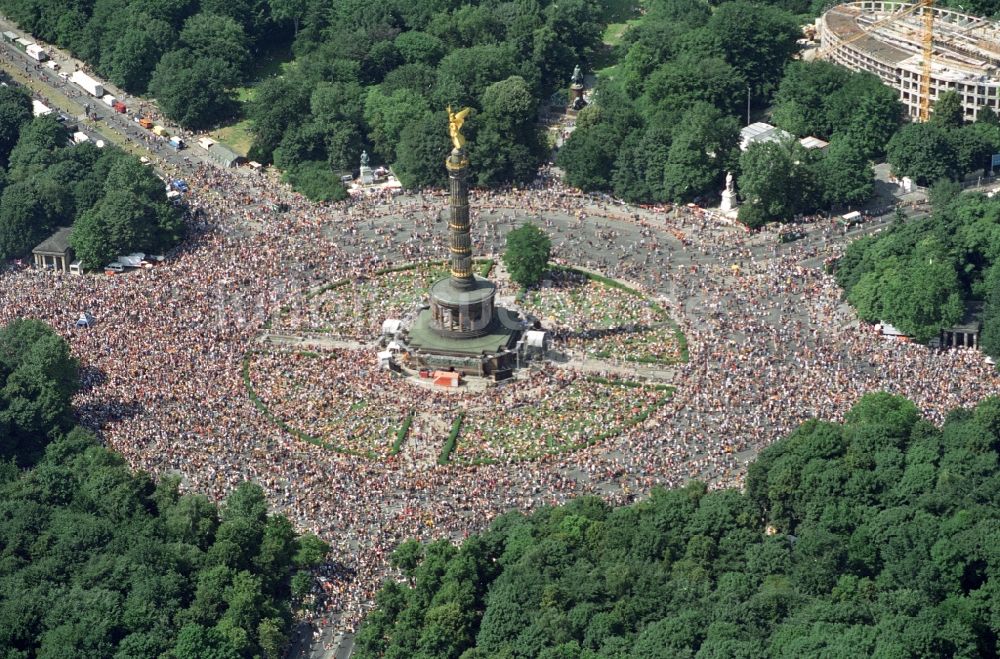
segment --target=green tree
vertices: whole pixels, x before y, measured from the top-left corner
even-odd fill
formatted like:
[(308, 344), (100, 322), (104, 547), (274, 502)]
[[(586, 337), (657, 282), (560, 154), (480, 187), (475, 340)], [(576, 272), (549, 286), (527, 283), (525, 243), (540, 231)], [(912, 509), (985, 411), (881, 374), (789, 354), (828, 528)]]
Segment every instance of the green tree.
[(132, 93), (144, 93), (158, 61), (175, 43), (176, 35), (171, 25), (162, 19), (154, 18), (145, 13), (127, 12), (123, 16), (124, 23), (121, 35), (101, 58), (100, 71), (113, 83)]
[(398, 89), (387, 95), (380, 87), (370, 87), (365, 99), (364, 118), (370, 129), (368, 137), (373, 144), (375, 153), (387, 162), (391, 163), (396, 161), (397, 147), (400, 141), (402, 132), (405, 127), (418, 120), (430, 111), (430, 107), (425, 98), (416, 92), (409, 89)]
[(70, 201), (67, 190), (56, 185), (37, 183), (29, 180), (16, 183), (4, 189), (0, 201), (0, 258), (15, 258), (27, 255), (33, 247), (49, 236), (56, 228), (63, 224), (68, 224), (71, 218), (67, 217)]
[(610, 124), (602, 123), (593, 126), (579, 125), (578, 125), (558, 153), (557, 164), (566, 171), (566, 182), (572, 186), (587, 190), (609, 189), (617, 156), (616, 141), (619, 135)]
[(268, 0), (268, 5), (271, 15), (275, 20), (282, 21), (291, 21), (293, 25), (293, 37), (297, 36), (299, 31), (300, 25), (306, 14), (309, 8), (309, 3), (305, 0)]
[(534, 224), (528, 223), (508, 233), (503, 260), (512, 280), (523, 287), (527, 287), (537, 284), (541, 279), (547, 268), (551, 250), (551, 241), (547, 234)]
[(698, 102), (708, 103), (728, 115), (736, 114), (745, 103), (746, 91), (746, 82), (735, 69), (720, 58), (697, 59), (691, 56), (682, 56), (661, 66), (650, 75), (645, 85), (646, 101), (652, 110), (683, 113)]
[(339, 201), (348, 198), (348, 191), (338, 176), (325, 161), (310, 161), (298, 162), (285, 171), (283, 178), (305, 196), (311, 200), (320, 202), (329, 201)]
[(788, 221), (797, 214), (815, 211), (821, 192), (810, 154), (796, 141), (785, 143), (771, 142), (751, 144), (741, 157), (738, 188), (745, 201), (740, 208), (740, 221), (754, 229), (769, 221)]
[(492, 185), (504, 182), (524, 182), (532, 180), (543, 157), (545, 149), (542, 138), (536, 125), (537, 105), (526, 81), (521, 76), (513, 76), (486, 87), (481, 100), (482, 112), (475, 116), (475, 124), (479, 127), (471, 143), (470, 158), (474, 164), (479, 185)]
[(0, 165), (6, 166), (10, 153), (17, 143), (22, 127), (32, 120), (32, 110), (31, 97), (21, 88), (8, 85), (0, 88)]
[(707, 35), (719, 44), (726, 60), (754, 90), (755, 96), (767, 97), (776, 86), (785, 64), (797, 48), (796, 42), (800, 37), (801, 32), (794, 17), (786, 12), (767, 5), (757, 5), (741, 0), (724, 2), (713, 13), (706, 25)]
[(832, 205), (844, 205), (849, 206), (863, 204), (871, 198), (874, 192), (874, 173), (863, 149), (848, 136), (836, 136), (831, 142), (820, 164), (820, 179), (822, 186), (824, 204)]
[(886, 151), (887, 160), (892, 166), (894, 173), (898, 176), (910, 176), (920, 185), (928, 185), (942, 178), (956, 178), (959, 174), (956, 154), (946, 129), (935, 123), (913, 123), (902, 127), (889, 141)]
[(261, 162), (271, 162), (274, 150), (280, 145), (285, 134), (295, 130), (309, 113), (310, 90), (303, 81), (287, 76), (268, 78), (257, 87), (253, 98), (248, 102), (246, 111), (251, 123), (254, 140), (251, 153), (255, 159)]
[(723, 179), (725, 170), (733, 164), (738, 137), (737, 123), (733, 118), (724, 116), (719, 110), (705, 103), (696, 103), (683, 116), (673, 132), (671, 144), (663, 172), (663, 190), (667, 198), (676, 201), (687, 201), (717, 188)]
[(443, 112), (428, 112), (402, 130), (399, 144), (396, 149), (397, 158), (395, 171), (404, 188), (414, 189), (443, 184), (445, 177), (444, 161), (450, 149), (450, 144), (447, 131), (447, 120)]
[(850, 71), (838, 65), (824, 61), (809, 61), (790, 61), (775, 95), (772, 119), (776, 125), (799, 137), (814, 136), (828, 139), (833, 133), (835, 128), (831, 122), (831, 117), (827, 107), (830, 98), (844, 86), (851, 75)]
[(963, 125), (965, 117), (965, 112), (962, 105), (962, 98), (955, 90), (947, 90), (940, 95), (933, 105), (930, 121), (939, 126), (956, 128)]
[(165, 54), (157, 65), (149, 84), (150, 91), (156, 98), (164, 114), (186, 128), (197, 130), (211, 127), (232, 116), (236, 110), (236, 105), (230, 89), (236, 82), (235, 72), (226, 61), (213, 56), (198, 56), (187, 49), (178, 49)]
[(1000, 266), (993, 265), (986, 277), (988, 294), (985, 299), (982, 320), (982, 332), (980, 338), (981, 348), (996, 361), (1000, 361)]
[(231, 80), (241, 80), (250, 62), (249, 41), (242, 26), (230, 17), (202, 12), (188, 18), (184, 23), (179, 35), (182, 46), (187, 47), (195, 58), (213, 58), (226, 64), (231, 70)]
[(77, 361), (71, 356), (66, 342), (42, 322), (33, 320), (15, 320), (0, 330), (0, 459), (14, 458), (22, 464), (29, 464), (37, 460), (48, 442), (69, 429), (71, 418), (70, 399), (79, 387)]
[(49, 166), (57, 161), (61, 150), (65, 147), (68, 136), (64, 127), (51, 116), (34, 118), (30, 123), (24, 125), (16, 144), (10, 153), (8, 172), (11, 181), (22, 181), (39, 175)]

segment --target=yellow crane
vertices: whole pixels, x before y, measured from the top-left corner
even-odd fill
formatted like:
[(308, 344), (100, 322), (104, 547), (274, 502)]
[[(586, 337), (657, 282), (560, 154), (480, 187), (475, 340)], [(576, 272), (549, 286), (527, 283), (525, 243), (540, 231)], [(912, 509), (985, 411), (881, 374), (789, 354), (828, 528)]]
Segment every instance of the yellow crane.
[(923, 9), (922, 15), (923, 27), (921, 38), (922, 48), (922, 71), (920, 83), (918, 120), (924, 122), (929, 119), (930, 107), (930, 83), (932, 71), (933, 45), (933, 33), (934, 15), (933, 8), (934, 0), (920, 0), (919, 4)]
[(852, 36), (820, 49), (816, 53), (816, 58), (822, 58), (835, 50), (869, 36), (873, 31), (897, 21), (902, 18), (920, 11), (923, 25), (921, 33), (922, 66), (919, 90), (918, 121), (928, 121), (930, 110), (930, 84), (932, 69), (933, 52), (934, 0), (917, 0), (915, 3), (885, 18), (871, 24), (868, 30), (859, 32)]

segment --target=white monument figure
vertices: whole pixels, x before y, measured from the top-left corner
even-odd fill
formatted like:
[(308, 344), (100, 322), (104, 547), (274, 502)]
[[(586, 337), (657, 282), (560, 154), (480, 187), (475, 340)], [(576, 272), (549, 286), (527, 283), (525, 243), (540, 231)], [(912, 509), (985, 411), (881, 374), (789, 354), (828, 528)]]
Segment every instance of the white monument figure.
[(725, 213), (731, 212), (737, 208), (738, 204), (737, 194), (735, 190), (734, 178), (731, 172), (727, 172), (725, 188), (722, 193), (722, 201), (720, 206), (720, 210)]

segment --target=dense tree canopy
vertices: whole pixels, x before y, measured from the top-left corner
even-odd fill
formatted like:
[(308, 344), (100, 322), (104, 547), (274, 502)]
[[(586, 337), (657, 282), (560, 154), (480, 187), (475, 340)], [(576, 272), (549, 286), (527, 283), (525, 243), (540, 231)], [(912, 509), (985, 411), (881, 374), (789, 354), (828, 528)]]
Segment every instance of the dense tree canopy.
[(49, 445), (43, 460), (31, 470), (0, 485), (0, 616), (0, 646), (13, 656), (174, 657), (227, 657), (280, 656), (291, 623), (291, 574), (309, 566), (316, 553), (301, 552), (315, 541), (297, 536), (287, 518), (268, 514), (260, 487), (244, 483), (234, 492), (221, 510), (202, 495), (178, 493), (179, 478), (167, 477), (155, 485), (146, 474), (132, 474), (121, 457), (99, 446), (90, 434), (77, 428)]
[(1000, 430), (1000, 399), (987, 399), (974, 410), (955, 410), (941, 430), (921, 418), (914, 404), (881, 392), (861, 399), (840, 424), (812, 420), (764, 451), (750, 467), (745, 490), (708, 491), (698, 482), (676, 490), (655, 489), (648, 500), (613, 510), (597, 498), (584, 498), (530, 515), (507, 514), (457, 547), (445, 540), (423, 545), (410, 541), (397, 548), (392, 560), (406, 581), (388, 580), (358, 636), (358, 657), (513, 658), (609, 658), (746, 657), (997, 656), (999, 560), (993, 548), (997, 543)]
[(70, 430), (72, 417), (69, 401), (78, 388), (78, 363), (70, 354), (67, 343), (42, 322), (33, 320), (16, 320), (0, 329), (0, 461), (12, 460), (21, 465), (31, 464), (38, 459), (49, 441), (63, 436)]
[(861, 318), (870, 322), (886, 321), (921, 342), (937, 336), (939, 330), (958, 322), (973, 302), (985, 302), (983, 322), (983, 346), (991, 355), (1000, 356), (1000, 343), (993, 340), (1000, 328), (1000, 297), (995, 293), (1000, 277), (1000, 202), (978, 194), (943, 195), (935, 189), (933, 215), (898, 223), (879, 235), (866, 237), (852, 243), (836, 268), (837, 279)]
[(327, 162), (335, 172), (354, 172), (362, 149), (371, 153), (374, 163), (390, 165), (407, 188), (443, 182), (447, 137), (444, 108), (469, 106), (477, 110), (464, 127), (477, 184), (483, 186), (531, 181), (548, 150), (536, 124), (540, 103), (566, 82), (575, 64), (585, 63), (598, 46), (603, 25), (601, 7), (593, 0), (572, 0), (556, 3), (545, 0), (530, 0), (519, 3), (434, 4), (345, 2), (328, 12), (302, 12), (294, 46), (298, 61), (279, 78), (266, 82), (248, 108), (255, 139), (250, 155), (292, 173), (291, 180), (302, 177), (294, 172), (304, 163)]
[(0, 161), (7, 163), (7, 169), (0, 172), (0, 258), (22, 257), (59, 227), (74, 226), (71, 242), (78, 256), (90, 267), (100, 267), (121, 253), (166, 251), (180, 240), (183, 227), (178, 209), (167, 203), (163, 184), (150, 168), (142, 166), (138, 159), (112, 147), (100, 149), (89, 143), (67, 147), (68, 136), (64, 127), (51, 117), (30, 118), (30, 97), (12, 87), (0, 87)]
[(735, 1), (722, 3), (711, 13), (704, 4), (687, 0), (650, 2), (640, 24), (626, 33), (620, 51), (621, 62), (612, 80), (601, 80), (590, 107), (581, 113), (575, 130), (557, 157), (569, 183), (587, 190), (609, 190), (631, 202), (685, 202), (719, 192), (727, 172), (738, 169), (737, 135), (749, 94), (756, 108), (765, 106), (775, 90), (785, 64), (795, 50), (800, 32), (793, 17), (778, 7)]
[[(180, 477), (166, 477), (156, 484), (144, 473), (132, 473), (121, 457), (100, 446), (91, 433), (73, 425), (70, 399), (79, 385), (77, 367), (65, 341), (40, 321), (18, 319), (0, 330), (0, 654), (7, 657), (172, 657), (176, 658), (281, 656), (291, 626), (291, 599), (304, 597), (312, 584), (308, 570), (323, 560), (329, 548), (313, 536), (298, 536), (285, 516), (269, 515), (261, 488), (244, 482), (230, 496), (221, 509), (202, 495), (179, 493)], [(34, 465), (22, 473), (16, 466)]]

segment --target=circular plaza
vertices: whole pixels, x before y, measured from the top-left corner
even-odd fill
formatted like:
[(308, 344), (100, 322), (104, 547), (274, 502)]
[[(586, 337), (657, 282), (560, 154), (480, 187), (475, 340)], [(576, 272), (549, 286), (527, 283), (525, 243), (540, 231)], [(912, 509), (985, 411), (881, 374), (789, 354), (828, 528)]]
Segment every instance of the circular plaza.
[(411, 316), (427, 302), (428, 290), (448, 273), (444, 262), (427, 260), (378, 270), (368, 276), (331, 282), (305, 290), (277, 311), (244, 362), (244, 382), (253, 401), (270, 420), (299, 439), (333, 451), (411, 467), (453, 463), (461, 465), (518, 462), (577, 450), (636, 429), (671, 398), (670, 368), (686, 359), (686, 340), (665, 309), (642, 292), (619, 281), (567, 266), (552, 266), (541, 284), (523, 291), (506, 277), (502, 266), (491, 258), (475, 262), (477, 275), (496, 279), (498, 300), (533, 326), (543, 328), (549, 338), (546, 358), (526, 358), (510, 379), (499, 381), (473, 376), (461, 378), (459, 387), (442, 387), (403, 355), (399, 369), (381, 368), (376, 357), (387, 341), (380, 338), (385, 319)]

